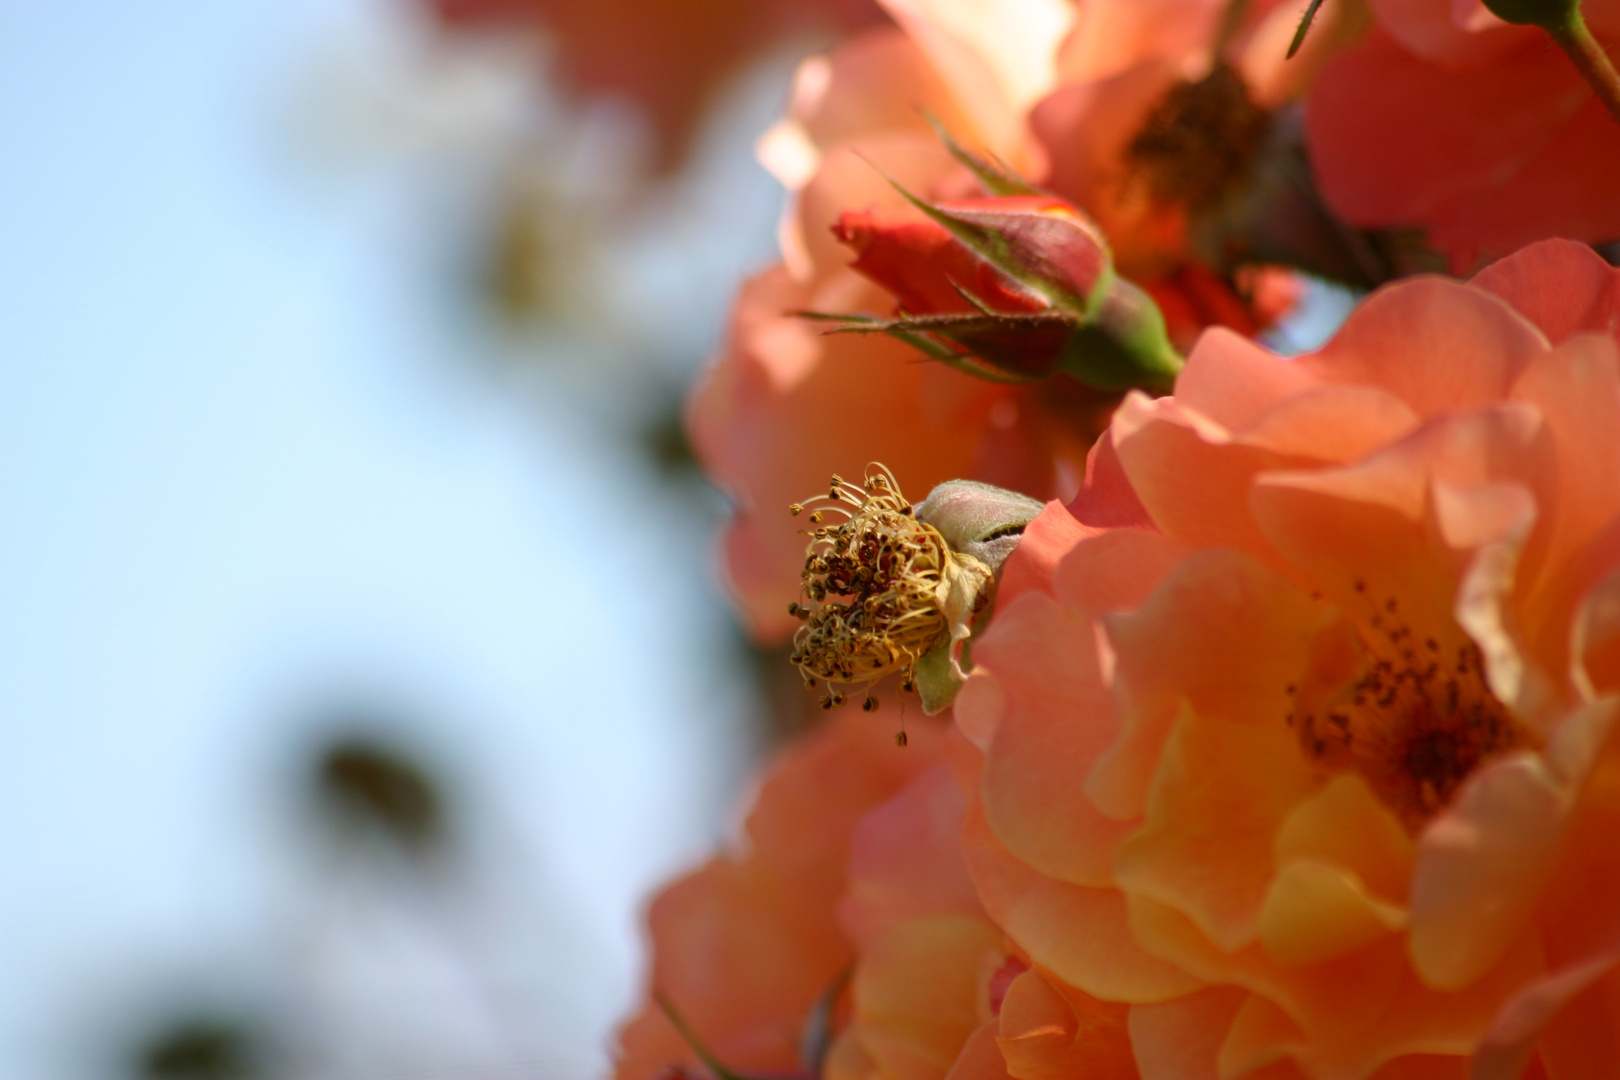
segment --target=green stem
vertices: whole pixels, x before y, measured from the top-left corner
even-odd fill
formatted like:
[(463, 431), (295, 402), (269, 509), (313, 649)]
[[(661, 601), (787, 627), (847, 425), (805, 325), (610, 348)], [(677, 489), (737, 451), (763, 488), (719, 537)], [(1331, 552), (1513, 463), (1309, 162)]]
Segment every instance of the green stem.
[(730, 1070), (720, 1062), (697, 1036), (671, 1002), (661, 993), (655, 992), (653, 996), (655, 1002), (686, 1044), (718, 1080), (752, 1080)]
[(1588, 82), (1616, 120), (1620, 122), (1620, 75), (1601, 45), (1595, 40), (1576, 6), (1567, 22), (1555, 27), (1549, 27), (1549, 32), (1566, 53), (1582, 76)]

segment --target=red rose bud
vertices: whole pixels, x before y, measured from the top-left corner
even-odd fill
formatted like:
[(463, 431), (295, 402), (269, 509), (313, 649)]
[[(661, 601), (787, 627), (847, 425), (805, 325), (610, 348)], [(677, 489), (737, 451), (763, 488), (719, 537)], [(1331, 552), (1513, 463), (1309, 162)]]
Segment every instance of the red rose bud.
[(854, 268), (895, 296), (900, 316), (892, 320), (848, 319), (837, 329), (889, 333), (967, 372), (1000, 381), (1029, 382), (1064, 372), (1095, 389), (1113, 391), (1136, 387), (1167, 390), (1182, 363), (1166, 337), (1162, 317), (1149, 297), (1114, 273), (1111, 254), (1099, 228), (1072, 205), (1047, 195), (1016, 195), (927, 204), (906, 195), (926, 218), (895, 211), (846, 211), (832, 229), (856, 253)]
[(1104, 237), (1098, 227), (1070, 204), (1048, 196), (1013, 196), (959, 200), (922, 207), (929, 219), (921, 222), (901, 211), (846, 212), (833, 227), (834, 235), (857, 251), (854, 267), (895, 295), (902, 309), (910, 314), (982, 311), (985, 306), (1002, 313), (1033, 313), (1055, 307), (1083, 315), (1112, 276), (1112, 260)]

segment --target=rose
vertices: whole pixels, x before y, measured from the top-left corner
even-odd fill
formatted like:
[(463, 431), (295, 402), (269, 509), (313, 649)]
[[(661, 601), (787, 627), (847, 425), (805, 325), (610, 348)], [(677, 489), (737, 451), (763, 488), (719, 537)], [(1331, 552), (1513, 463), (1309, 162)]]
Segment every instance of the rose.
[(743, 829), (744, 843), (667, 886), (652, 902), (648, 916), (652, 949), (648, 1001), (620, 1033), (614, 1073), (622, 1080), (652, 1080), (676, 1070), (700, 1070), (704, 1062), (651, 997), (659, 994), (677, 1011), (707, 1050), (728, 1068), (744, 1074), (792, 1074), (805, 1070), (801, 1055), (804, 1031), (829, 995), (834, 996), (856, 953), (838, 920), (838, 905), (848, 889), (850, 849), (858, 822), (940, 761), (940, 734), (931, 724), (914, 725), (907, 750), (897, 750), (887, 729), (860, 713), (845, 713), (787, 751), (765, 775)]
[(955, 709), (961, 729), (985, 752), (969, 820), (969, 858), (988, 910), (1036, 965), (1098, 998), (1129, 1003), (1132, 1043), (1146, 1077), (1170, 1056), (1231, 1078), (1286, 1060), (1303, 1076), (1450, 1075), (1474, 1052), (1578, 1063), (1580, 1039), (1604, 1035), (1601, 990), (1610, 974), (1620, 886), (1595, 823), (1613, 818), (1608, 742), (1616, 680), (1610, 597), (1620, 563), (1620, 347), (1620, 275), (1580, 245), (1546, 241), (1489, 269), (1468, 286), (1422, 277), (1374, 293), (1322, 352), (1288, 362), (1227, 332), (1206, 334), (1169, 399), (1129, 398), (1093, 455), (1086, 489), (1069, 509), (1054, 506), (1030, 525), (1003, 575), (995, 613)]
[[(1460, 271), (1535, 239), (1558, 235), (1595, 243), (1620, 236), (1620, 129), (1574, 67), (1539, 28), (1508, 26), (1477, 2), (1379, 0), (1371, 5), (1379, 24), (1371, 35), (1327, 64), (1307, 99), (1307, 131), (1312, 158), (1325, 197), (1344, 219), (1355, 226), (1419, 226)], [(1585, 0), (1582, 7), (1596, 37), (1612, 46), (1620, 37), (1620, 2)]]

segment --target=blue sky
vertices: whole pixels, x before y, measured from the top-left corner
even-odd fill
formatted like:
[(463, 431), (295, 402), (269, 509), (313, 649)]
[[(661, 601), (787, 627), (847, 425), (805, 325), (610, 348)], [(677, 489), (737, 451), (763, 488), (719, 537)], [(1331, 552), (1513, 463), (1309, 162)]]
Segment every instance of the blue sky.
[[(388, 166), (345, 177), (311, 175), (292, 150), (300, 74), (328, 37), (379, 20), (378, 6), (343, 0), (101, 3), (0, 1), (0, 656), (0, 971), (0, 1076), (46, 1076), (86, 1065), (72, 1048), (95, 1023), (189, 987), (286, 981), (277, 951), (317, 873), (297, 851), (287, 783), (304, 737), (298, 710), (332, 689), (378, 694), (427, 719), (406, 733), (468, 784), (471, 812), (486, 828), (477, 876), (523, 944), (509, 979), (566, 1004), (534, 1045), (554, 1055), (539, 1075), (586, 1075), (598, 1065), (603, 1027), (630, 993), (638, 957), (634, 918), (644, 889), (712, 844), (746, 747), (738, 728), (748, 697), (724, 678), (725, 625), (690, 533), (668, 525), (668, 498), (542, 373), (517, 392), (468, 358), (482, 347), (445, 297), (444, 232), (421, 219), (435, 200)], [(435, 1044), (453, 1048), (436, 1069), (537, 1052), (456, 1029)], [(381, 947), (355, 987), (411, 981)], [(366, 995), (324, 975), (289, 992)], [(433, 1013), (434, 990), (387, 1021)], [(390, 1064), (359, 1054), (354, 1076)]]

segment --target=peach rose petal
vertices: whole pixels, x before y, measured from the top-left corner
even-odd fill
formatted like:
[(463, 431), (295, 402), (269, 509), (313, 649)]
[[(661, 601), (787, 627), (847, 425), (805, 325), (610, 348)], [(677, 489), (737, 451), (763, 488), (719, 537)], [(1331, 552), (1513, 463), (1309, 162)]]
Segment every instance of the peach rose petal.
[(998, 1041), (1010, 1075), (1018, 1080), (1065, 1080), (1082, 1076), (1090, 1080), (1138, 1080), (1126, 1025), (1129, 1008), (1121, 1003), (1101, 1001), (1073, 988), (1052, 981), (1035, 969), (1014, 978), (1001, 1005)]
[(1146, 896), (1132, 895), (1127, 900), (1129, 926), (1144, 948), (1208, 983), (1238, 985), (1276, 1003), (1301, 1028), (1310, 1032), (1321, 1025), (1310, 1023), (1317, 1019), (1340, 1029), (1363, 1030), (1371, 1026), (1399, 992), (1403, 981), (1409, 977), (1401, 943), (1392, 936), (1371, 946), (1310, 967), (1283, 969), (1273, 963), (1258, 942), (1231, 953), (1217, 948), (1191, 919), (1173, 907)]
[(902, 30), (879, 28), (846, 40), (828, 52), (801, 63), (788, 108), (791, 122), (801, 125), (807, 138), (819, 148), (891, 131), (927, 130), (924, 110), (956, 128), (962, 121), (953, 97), (920, 48)]
[[(678, 1006), (708, 1046), (732, 1067), (747, 1070), (790, 1070), (798, 1064), (798, 1039), (803, 1017), (852, 954), (832, 923), (783, 905), (773, 882), (747, 867), (716, 861), (665, 890), (652, 905), (649, 920), (658, 951), (654, 961), (654, 984)], [(627, 1080), (654, 1080), (672, 1063), (698, 1064), (693, 1054), (662, 1013), (650, 1008), (620, 1030), (616, 1075)], [(771, 964), (762, 971), (758, 956), (771, 956)]]
[(1300, 859), (1338, 867), (1366, 886), (1374, 896), (1390, 904), (1405, 906), (1416, 847), (1399, 820), (1377, 797), (1361, 776), (1342, 774), (1329, 780), (1316, 794), (1296, 807), (1276, 835), (1273, 854), (1279, 867)]
[(1181, 58), (1197, 56), (1208, 49), (1221, 7), (1219, 0), (1090, 0), (1082, 6), (1073, 34), (1064, 43), (1057, 62), (1064, 82), (1097, 79), (1113, 73), (1125, 64), (1152, 57)]
[(1231, 433), (1213, 421), (1169, 398), (1153, 400), (1133, 391), (1116, 412), (1111, 432), (1114, 448), (1137, 495), (1153, 521), (1164, 533), (1193, 546), (1229, 547), (1267, 558), (1270, 546), (1246, 510), (1247, 492), (1260, 471), (1285, 463), (1265, 451), (1232, 443)]
[(858, 944), (882, 934), (894, 926), (923, 917), (946, 914), (981, 915), (978, 899), (959, 854), (959, 835), (965, 802), (949, 770), (942, 764), (912, 780), (898, 795), (867, 813), (853, 829), (849, 867), (849, 889), (839, 903), (839, 921)]
[(1532, 727), (1549, 721), (1556, 705), (1547, 671), (1528, 654), (1514, 594), (1521, 575), (1532, 577), (1536, 551), (1526, 554), (1526, 540), (1537, 521), (1538, 508), (1534, 495), (1520, 484), (1486, 484), (1464, 488), (1436, 482), (1433, 488), (1433, 513), (1441, 539), (1454, 550), (1473, 550), (1473, 555), (1460, 581), (1454, 609), (1456, 620), (1482, 651), (1490, 691)]
[(1276, 968), (1258, 944), (1231, 954), (1216, 950), (1188, 919), (1169, 907), (1145, 897), (1130, 898), (1130, 924), (1137, 937), (1154, 951), (1202, 978), (1244, 986), (1281, 1008), (1294, 1027), (1258, 1023), (1244, 1029), (1241, 1054), (1261, 1058), (1274, 1050), (1294, 1055), (1312, 1080), (1359, 1080), (1408, 1054), (1466, 1055), (1471, 1052), (1491, 1023), (1496, 1008), (1504, 998), (1542, 972), (1540, 952), (1532, 941), (1522, 940), (1488, 976), (1462, 992), (1442, 993), (1423, 987), (1409, 967), (1401, 939), (1396, 934), (1324, 963), (1295, 969)]
[(964, 1044), (956, 1060), (943, 1080), (1012, 1080), (1007, 1072), (1004, 1058), (998, 1044), (999, 1022), (992, 1018), (977, 1028)]
[(1421, 417), (1495, 405), (1507, 396), (1514, 381), (1533, 359), (1550, 348), (1545, 337), (1531, 322), (1497, 297), (1455, 282), (1433, 277), (1416, 277), (1376, 291), (1354, 310), (1334, 339), (1319, 352), (1294, 361), (1326, 381), (1378, 386), (1399, 396)]
[[(1532, 481), (1547, 472), (1550, 447), (1538, 415), (1522, 406), (1502, 406), (1482, 412), (1462, 412), (1432, 421), (1407, 438), (1357, 464), (1340, 469), (1272, 473), (1258, 480), (1249, 499), (1258, 526), (1274, 547), (1309, 580), (1358, 618), (1394, 597), (1401, 618), (1446, 642), (1456, 588), (1471, 555), (1466, 549), (1504, 536), (1516, 526), (1523, 503), (1515, 496), (1504, 502), (1488, 491), (1474, 504), (1457, 494), (1466, 489)], [(1436, 499), (1437, 482), (1454, 491), (1449, 501)], [(1447, 547), (1443, 529), (1462, 550)]]
[(982, 808), (970, 803), (963, 831), (964, 853), (987, 912), (1030, 956), (1032, 961), (1069, 985), (1101, 999), (1128, 1002), (1162, 1001), (1198, 989), (1200, 982), (1181, 969), (1142, 951), (1127, 928), (1124, 898), (1117, 890), (1078, 887), (1041, 876), (1007, 853), (984, 821)]
[(1013, 854), (1040, 871), (1070, 883), (1096, 887), (1112, 884), (1113, 849), (1135, 825), (1105, 818), (1085, 797), (1073, 778), (1087, 775), (1115, 734), (1112, 697), (1100, 669), (1094, 612), (1137, 605), (1172, 566), (1180, 550), (1165, 538), (1141, 530), (1122, 529), (1080, 541), (1059, 565), (1055, 586), (1065, 606), (1039, 593), (1022, 596), (998, 616), (974, 649), (977, 669), (996, 681), (1001, 720), (988, 753), (982, 785), (986, 815), (997, 835)]
[[(1572, 677), (1583, 697), (1591, 700), (1620, 690), (1620, 569), (1603, 577), (1585, 595), (1576, 611), (1571, 639), (1572, 653)], [(1610, 549), (1620, 550), (1620, 521), (1602, 536)]]
[(1477, 1073), (1480, 1080), (1501, 1080), (1519, 1075), (1513, 1070), (1539, 1049), (1552, 1077), (1593, 1080), (1612, 1072), (1620, 1023), (1620, 908), (1611, 899), (1620, 893), (1620, 852), (1613, 840), (1620, 831), (1620, 725), (1613, 723), (1613, 699), (1581, 714), (1588, 724), (1552, 746), (1560, 772), (1572, 778), (1582, 776), (1582, 760), (1590, 761), (1559, 846), (1558, 857), (1536, 913), (1536, 922), (1550, 971), (1516, 989), (1501, 1007), (1480, 1051)]
[[(1268, 883), (1275, 871), (1271, 843), (1282, 821), (1318, 784), (1317, 774), (1300, 752), (1296, 736), (1272, 715), (1273, 725), (1246, 723), (1236, 715), (1209, 717), (1189, 711), (1182, 714), (1163, 749), (1144, 827), (1122, 844), (1116, 857), (1116, 879), (1131, 895), (1153, 898), (1182, 910), (1217, 947), (1229, 952), (1253, 942), (1259, 936)], [(1264, 651), (1269, 643), (1255, 641), (1250, 647)]]
[(1552, 564), (1569, 563), (1594, 535), (1620, 513), (1620, 460), (1616, 460), (1609, 434), (1620, 429), (1620, 345), (1613, 338), (1584, 334), (1570, 339), (1532, 364), (1514, 386), (1513, 398), (1535, 406), (1543, 417), (1554, 442), (1559, 484), (1549, 499), (1557, 528), (1545, 557)]
[(988, 957), (998, 962), (1003, 955), (1001, 932), (980, 916), (942, 915), (902, 921), (863, 945), (851, 990), (861, 1045), (876, 1065), (877, 1074), (892, 1080), (938, 1080), (948, 1072), (966, 1040), (983, 1021), (977, 1008), (979, 978)]
[(1120, 737), (1099, 762), (1087, 782), (1087, 792), (1103, 812), (1124, 821), (1147, 811), (1149, 789), (1161, 751), (1184, 707), (1201, 719), (1218, 720), (1278, 733), (1301, 768), (1304, 760), (1283, 722), (1290, 706), (1289, 686), (1303, 669), (1310, 641), (1323, 625), (1324, 615), (1309, 597), (1253, 560), (1231, 551), (1216, 549), (1190, 555), (1136, 612), (1105, 618), (1114, 651), (1124, 727)]
[(1106, 433), (1095, 442), (1086, 458), (1085, 482), (1081, 490), (1067, 508), (1078, 523), (1092, 528), (1134, 526), (1151, 529), (1157, 528), (1134, 490), (1119, 458), (1113, 438)]
[[(1085, 718), (1111, 715), (1111, 701), (1098, 669), (1092, 623), (1064, 611), (1055, 601), (1039, 594), (1027, 594), (999, 615), (975, 649), (975, 664), (995, 678), (1006, 704), (988, 751), (983, 781), (986, 820), (1008, 851), (1041, 873), (1063, 881), (1096, 888), (1111, 885), (1113, 851), (1135, 825), (1105, 818), (1085, 799), (1074, 778), (1084, 776), (1114, 735), (1113, 724), (1085, 722)], [(1061, 678), (1039, 677), (1040, 672), (1062, 672)]]
[(994, 736), (1005, 716), (1006, 696), (999, 681), (985, 671), (977, 669), (971, 671), (952, 705), (952, 714), (958, 731), (966, 742), (982, 753), (987, 752)]
[(1281, 357), (1248, 338), (1221, 327), (1213, 327), (1201, 337), (1176, 381), (1176, 400), (1229, 429), (1245, 428), (1276, 406), (1312, 388), (1318, 381), (1309, 370), (1289, 359)]
[(1406, 928), (1406, 910), (1373, 897), (1358, 877), (1338, 865), (1301, 859), (1282, 865), (1266, 894), (1259, 920), (1259, 937), (1267, 955), (1282, 967), (1311, 965), (1334, 959)]
[(1607, 1080), (1612, 1074), (1613, 1061), (1620, 1060), (1620, 989), (1614, 977), (1620, 962), (1620, 946), (1538, 981), (1506, 1003), (1474, 1057), (1471, 1080), (1521, 1080), (1534, 1074), (1525, 1071), (1546, 1062), (1556, 1080)]
[(1579, 968), (1572, 971), (1562, 990), (1572, 992), (1547, 1026), (1540, 1041), (1541, 1057), (1549, 1075), (1559, 1080), (1604, 1080), (1613, 1075), (1613, 1064), (1620, 1059), (1620, 949), (1594, 955)]
[[(1127, 1024), (1142, 1080), (1217, 1080), (1216, 1059), (1238, 1010), (1251, 995), (1238, 986), (1213, 986), (1168, 1002), (1133, 1006)], [(1281, 1080), (1299, 1076), (1297, 1070), (1286, 1068), (1277, 1075), (1261, 1073), (1261, 1080)]]
[(1256, 418), (1232, 436), (1238, 443), (1285, 458), (1312, 459), (1325, 463), (1347, 463), (1367, 455), (1413, 431), (1421, 422), (1414, 412), (1397, 397), (1381, 389), (1370, 387), (1324, 386), (1298, 394)]
[(823, 1061), (824, 1080), (871, 1080), (878, 1072), (878, 1065), (862, 1044), (853, 1028), (847, 1028), (835, 1037)]
[(1588, 332), (1620, 336), (1620, 268), (1610, 266), (1590, 246), (1563, 239), (1549, 239), (1533, 243), (1481, 270), (1469, 284), (1502, 297), (1557, 345), (1577, 333)]
[(1096, 534), (1099, 530), (1082, 525), (1059, 503), (1051, 502), (1025, 528), (1017, 547), (1004, 565), (996, 592), (997, 610), (1001, 609), (1026, 592), (1037, 591), (1049, 594), (1058, 562), (1083, 539)]
[(976, 134), (988, 147), (1021, 169), (1021, 113), (1054, 84), (1057, 49), (1070, 28), (1074, 9), (1062, 0), (1030, 0), (1013, 6), (991, 0), (881, 0), (888, 11), (926, 53), (976, 127)]
[(1620, 536), (1615, 536), (1612, 523), (1620, 516), (1620, 464), (1611, 452), (1609, 433), (1620, 428), (1620, 351), (1612, 339), (1583, 335), (1569, 340), (1526, 370), (1514, 390), (1515, 399), (1534, 405), (1542, 414), (1552, 435), (1557, 463), (1557, 485), (1550, 494), (1551, 512), (1547, 533), (1538, 574), (1517, 589), (1524, 598), (1526, 647), (1567, 699), (1575, 689), (1566, 679), (1571, 663), (1570, 628), (1580, 601), (1607, 571), (1620, 564)]
[(1238, 1009), (1217, 1055), (1217, 1072), (1221, 1077), (1244, 1076), (1269, 1066), (1279, 1066), (1293, 1060), (1290, 1051), (1303, 1047), (1306, 1040), (1299, 1028), (1281, 1009), (1264, 997), (1251, 993)]
[(1093, 619), (1108, 612), (1131, 610), (1142, 604), (1188, 553), (1188, 549), (1169, 538), (1148, 529), (1122, 527), (1085, 538), (1076, 543), (1057, 566), (1052, 577), (1053, 594), (1062, 604)]
[[(800, 1031), (816, 1002), (853, 959), (852, 946), (835, 921), (835, 905), (845, 886), (850, 837), (858, 819), (901, 789), (915, 775), (939, 762), (940, 733), (934, 725), (916, 726), (907, 753), (896, 752), (886, 732), (859, 713), (838, 717), (788, 753), (768, 773), (745, 825), (743, 850), (718, 857), (665, 889), (653, 902), (647, 919), (654, 945), (650, 985), (670, 999), (713, 1052), (728, 1065), (744, 1072), (783, 1072), (798, 1068)], [(615, 1074), (622, 1080), (651, 1080), (677, 1065), (698, 1066), (693, 1053), (659, 1009), (650, 1003), (620, 1032)]]

